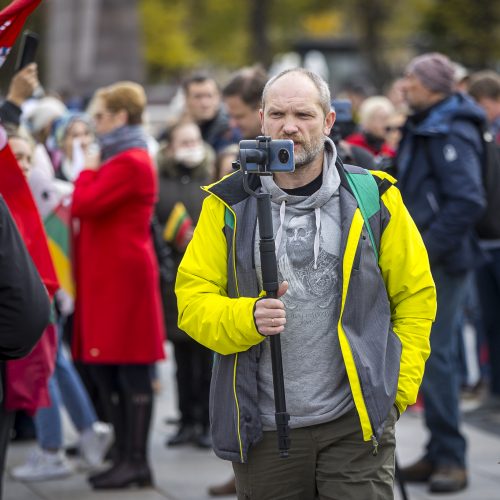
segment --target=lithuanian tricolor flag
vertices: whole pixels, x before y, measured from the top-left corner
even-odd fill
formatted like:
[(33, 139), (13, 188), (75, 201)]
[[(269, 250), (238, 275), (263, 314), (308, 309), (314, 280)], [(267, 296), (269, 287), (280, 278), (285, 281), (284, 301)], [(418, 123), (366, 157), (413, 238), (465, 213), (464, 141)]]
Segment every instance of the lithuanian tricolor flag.
[(75, 297), (74, 289), (74, 285), (71, 262), (70, 241), (71, 214), (70, 211), (70, 199), (64, 197), (60, 204), (45, 218), (44, 223), (50, 252), (56, 272), (61, 288), (73, 298)]
[(181, 248), (183, 244), (186, 231), (193, 226), (193, 222), (185, 206), (182, 202), (176, 202), (165, 225), (163, 236), (166, 241), (178, 248)]

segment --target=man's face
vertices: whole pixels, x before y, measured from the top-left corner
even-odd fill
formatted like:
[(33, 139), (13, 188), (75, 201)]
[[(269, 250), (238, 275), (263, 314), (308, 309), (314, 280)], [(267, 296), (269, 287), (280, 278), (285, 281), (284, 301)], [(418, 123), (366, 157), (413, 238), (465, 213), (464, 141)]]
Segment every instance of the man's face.
[(244, 139), (254, 139), (259, 135), (261, 135), (261, 125), (259, 112), (259, 108), (254, 108), (245, 103), (239, 96), (233, 95), (224, 97), (224, 101), (231, 121), (231, 126), (236, 127), (239, 129)]
[(287, 254), (292, 265), (296, 267), (304, 267), (309, 263), (313, 255), (314, 235), (315, 228), (313, 220), (311, 216), (296, 217), (291, 219), (286, 229), (286, 234), (287, 238), (286, 243)]
[(220, 93), (214, 80), (206, 80), (202, 82), (194, 82), (190, 83), (186, 92), (186, 106), (188, 113), (195, 122), (200, 123), (213, 119), (217, 114), (220, 104)]
[(405, 100), (409, 107), (414, 111), (420, 111), (427, 108), (433, 104), (435, 93), (425, 87), (415, 75), (411, 74), (407, 74), (402, 80), (401, 89)]
[(273, 139), (291, 139), (294, 143), (295, 168), (307, 166), (319, 155), (323, 153), (325, 136), (328, 136), (335, 119), (335, 113), (331, 110), (326, 116), (319, 102), (319, 94), (313, 82), (307, 76), (293, 72), (285, 75), (276, 81), (268, 90), (261, 116), (262, 131), (264, 135), (269, 135)]

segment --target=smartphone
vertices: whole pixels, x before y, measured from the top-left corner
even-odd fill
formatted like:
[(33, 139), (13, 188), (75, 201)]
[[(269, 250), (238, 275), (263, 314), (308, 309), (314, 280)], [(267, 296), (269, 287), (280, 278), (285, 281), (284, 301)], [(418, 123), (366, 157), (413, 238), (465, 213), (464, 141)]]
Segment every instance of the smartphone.
[(35, 57), (38, 45), (39, 39), (38, 35), (36, 33), (29, 31), (24, 31), (22, 36), (21, 43), (15, 68), (15, 72), (18, 72), (29, 64), (35, 61)]
[[(244, 158), (245, 162), (246, 170), (251, 173), (266, 172), (293, 172), (295, 168), (294, 161), (294, 145), (292, 140), (269, 140), (266, 142), (259, 140), (243, 140), (239, 142), (240, 154), (240, 163)], [(263, 166), (261, 162), (257, 163), (256, 159), (262, 157), (261, 152), (265, 153), (266, 162)]]

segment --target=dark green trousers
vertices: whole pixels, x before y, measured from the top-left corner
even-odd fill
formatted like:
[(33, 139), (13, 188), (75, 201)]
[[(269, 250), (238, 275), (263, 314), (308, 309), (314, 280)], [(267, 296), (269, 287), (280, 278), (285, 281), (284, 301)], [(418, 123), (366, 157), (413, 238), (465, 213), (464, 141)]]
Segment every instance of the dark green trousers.
[(336, 420), (325, 424), (291, 430), (291, 446), (288, 458), (280, 458), (277, 447), (276, 431), (264, 432), (263, 440), (250, 450), (247, 463), (233, 463), (239, 500), (390, 500), (394, 498), (393, 492), (395, 459), (395, 423), (397, 419), (397, 411), (394, 406), (388, 417), (383, 435), (379, 442), (377, 455), (373, 455), (374, 449), (371, 441), (367, 442), (363, 441), (358, 414), (355, 409)]

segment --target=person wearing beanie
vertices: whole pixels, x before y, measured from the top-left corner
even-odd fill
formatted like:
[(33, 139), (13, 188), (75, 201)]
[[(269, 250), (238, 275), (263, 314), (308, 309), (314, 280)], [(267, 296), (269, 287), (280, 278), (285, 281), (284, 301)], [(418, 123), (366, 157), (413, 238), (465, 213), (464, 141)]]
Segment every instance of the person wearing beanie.
[(462, 490), (467, 486), (466, 441), (460, 429), (458, 347), (461, 337), (460, 327), (461, 313), (473, 270), (482, 264), (484, 260), (474, 229), (486, 206), (481, 174), (482, 140), (480, 131), (485, 119), (484, 113), (468, 96), (455, 91), (454, 65), (444, 54), (428, 53), (414, 58), (407, 66), (403, 83), (404, 97), (412, 113), (405, 124), (396, 160), (399, 186), (405, 203), (420, 231), (427, 249), (439, 299), (436, 319), (431, 332), (431, 353), (427, 363), (421, 388), (425, 409), (425, 422), (430, 435), (424, 456), (414, 464), (402, 469), (403, 476), (407, 481), (428, 482), (430, 492), (450, 492)]

